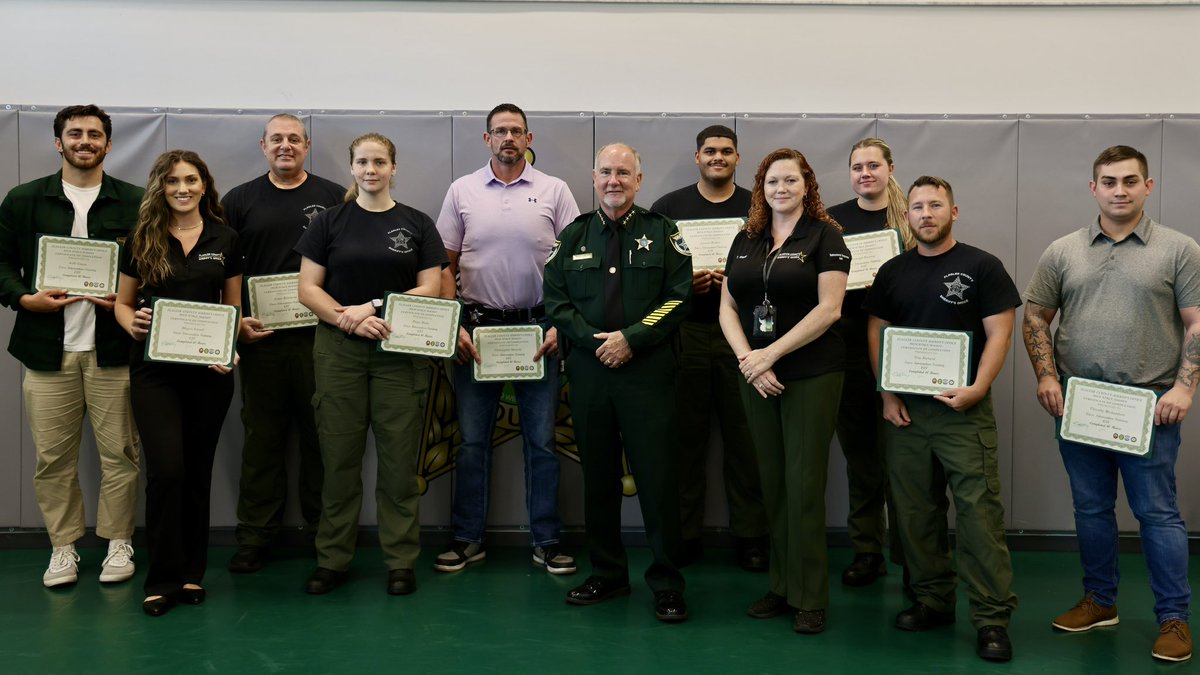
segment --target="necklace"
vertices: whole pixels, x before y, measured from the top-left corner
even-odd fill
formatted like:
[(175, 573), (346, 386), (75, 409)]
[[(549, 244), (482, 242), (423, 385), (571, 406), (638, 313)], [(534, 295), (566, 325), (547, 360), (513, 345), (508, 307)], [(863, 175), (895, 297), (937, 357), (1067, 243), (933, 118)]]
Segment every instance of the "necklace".
[(201, 222), (189, 227), (182, 227), (178, 225), (171, 225), (170, 227), (178, 231), (186, 231), (193, 230), (199, 228), (203, 226), (203, 220)]

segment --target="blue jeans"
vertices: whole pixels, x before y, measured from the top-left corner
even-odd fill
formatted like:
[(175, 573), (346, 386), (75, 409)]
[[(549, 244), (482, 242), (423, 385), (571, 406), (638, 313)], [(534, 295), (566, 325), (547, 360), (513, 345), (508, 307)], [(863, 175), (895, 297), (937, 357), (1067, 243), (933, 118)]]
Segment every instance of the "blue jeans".
[(1060, 450), (1070, 481), (1086, 591), (1092, 592), (1097, 603), (1106, 606), (1115, 605), (1119, 578), (1117, 549), (1118, 531), (1114, 508), (1117, 492), (1117, 474), (1121, 475), (1129, 505), (1140, 524), (1140, 533), (1152, 590), (1156, 598), (1155, 611), (1159, 623), (1172, 619), (1189, 620), (1188, 545), (1187, 532), (1177, 507), (1175, 465), (1180, 443), (1180, 426), (1176, 425), (1156, 426), (1153, 447), (1149, 456), (1143, 457), (1105, 450), (1059, 439)]
[[(457, 451), (455, 486), (452, 505), (452, 519), (455, 540), (483, 544), (488, 513), (493, 434), (499, 402), (504, 386), (503, 382), (476, 383), (472, 377), (472, 363), (454, 366), (455, 395), (462, 442)], [(558, 543), (561, 527), (558, 511), (559, 460), (555, 453), (555, 420), (559, 404), (560, 382), (560, 359), (546, 357), (546, 380), (512, 382), (516, 394), (525, 461), (525, 494), (533, 545), (544, 547)]]

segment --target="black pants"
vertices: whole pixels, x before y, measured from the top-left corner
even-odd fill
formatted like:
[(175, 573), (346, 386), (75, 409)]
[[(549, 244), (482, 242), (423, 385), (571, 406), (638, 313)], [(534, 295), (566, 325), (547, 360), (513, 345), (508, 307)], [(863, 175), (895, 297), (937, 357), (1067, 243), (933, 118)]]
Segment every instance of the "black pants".
[(202, 366), (139, 362), (132, 365), (130, 372), (132, 410), (141, 436), (146, 473), (146, 528), (149, 557), (149, 569), (144, 585), (146, 595), (169, 595), (185, 584), (200, 584), (207, 562), (210, 490), (213, 462), (220, 431), (232, 398), (234, 383), (232, 374), (223, 375)]

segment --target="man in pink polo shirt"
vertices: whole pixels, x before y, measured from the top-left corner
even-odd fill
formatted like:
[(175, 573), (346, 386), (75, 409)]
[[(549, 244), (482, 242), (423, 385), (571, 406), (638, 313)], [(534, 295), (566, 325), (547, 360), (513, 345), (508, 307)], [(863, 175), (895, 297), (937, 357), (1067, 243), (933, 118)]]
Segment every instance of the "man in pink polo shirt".
[(561, 551), (559, 541), (561, 522), (558, 513), (559, 460), (555, 455), (555, 420), (559, 397), (560, 369), (556, 330), (546, 324), (542, 292), (543, 267), (560, 232), (579, 215), (579, 209), (566, 183), (536, 170), (525, 157), (533, 137), (523, 110), (506, 102), (495, 107), (487, 116), (483, 139), (493, 156), (484, 167), (452, 183), (436, 222), (451, 261), (442, 282), (443, 296), (456, 298), (455, 274), (460, 275), (459, 297), (465, 305), (453, 377), (462, 442), (457, 451), (455, 488), (452, 510), (454, 541), (435, 561), (434, 570), (451, 573), (486, 557), (485, 529), (487, 521), (494, 422), (504, 382), (475, 382), (472, 363), (481, 360), (472, 340), (472, 330), (479, 326), (542, 324), (545, 338), (535, 358), (546, 356), (546, 377), (540, 381), (512, 381), (516, 395), (524, 450), (526, 498), (532, 538), (533, 562), (553, 574), (575, 573), (575, 559)]

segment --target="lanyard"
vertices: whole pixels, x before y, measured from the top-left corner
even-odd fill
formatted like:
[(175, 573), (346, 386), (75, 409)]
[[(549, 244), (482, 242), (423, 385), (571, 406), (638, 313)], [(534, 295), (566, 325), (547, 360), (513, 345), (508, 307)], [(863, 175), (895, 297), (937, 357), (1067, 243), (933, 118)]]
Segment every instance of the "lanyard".
[(768, 253), (763, 263), (762, 274), (764, 289), (764, 293), (763, 306), (770, 306), (768, 295), (769, 277), (774, 265), (783, 249), (783, 244), (781, 247), (773, 252)]

